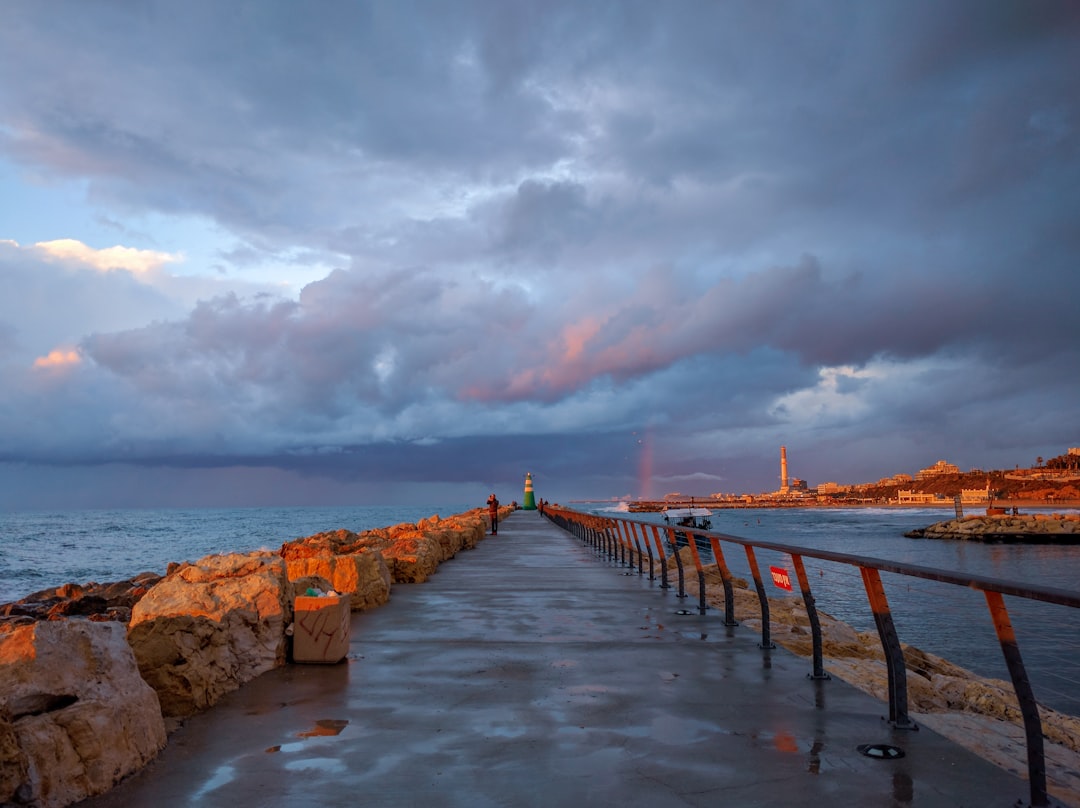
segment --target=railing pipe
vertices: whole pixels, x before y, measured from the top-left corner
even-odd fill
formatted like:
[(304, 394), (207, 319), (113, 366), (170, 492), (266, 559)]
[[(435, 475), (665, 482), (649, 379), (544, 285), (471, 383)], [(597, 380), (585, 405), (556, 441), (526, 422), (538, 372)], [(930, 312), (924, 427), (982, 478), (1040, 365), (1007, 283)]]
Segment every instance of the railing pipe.
[(886, 596), (877, 569), (860, 568), (868, 597), (884, 652), (888, 676), (889, 720), (896, 729), (918, 729), (908, 715), (906, 669), (902, 647), (897, 636)]
[(632, 522), (626, 522), (629, 533), (634, 544), (636, 554), (638, 574), (640, 578), (644, 571), (644, 554), (642, 550), (641, 544), (637, 534), (636, 525)]
[(668, 568), (667, 559), (659, 533), (657, 525), (650, 525), (654, 541), (655, 546), (657, 550), (661, 566), (661, 582), (658, 588), (665, 589), (671, 588), (668, 578)]
[(642, 539), (643, 544), (648, 557), (649, 567), (649, 578), (650, 582), (655, 580), (654, 569), (654, 558), (651, 546), (646, 531), (646, 524), (640, 524)]
[(714, 559), (720, 574), (725, 596), (724, 626), (738, 626), (734, 613), (734, 600), (732, 578), (717, 536), (709, 535), (709, 539)]
[(801, 555), (791, 554), (792, 561), (795, 568), (808, 618), (811, 627), (813, 671), (809, 676), (813, 679), (829, 679), (830, 677), (824, 670), (823, 661), (822, 638), (820, 623), (816, 609), (814, 597), (811, 592), (808, 578)]
[(633, 549), (630, 538), (630, 524), (620, 520), (615, 523), (619, 530), (620, 542), (626, 549), (626, 555), (628, 559), (627, 563), (631, 571), (635, 568)]
[(1039, 808), (1048, 805), (1044, 748), (1042, 727), (1037, 704), (1022, 659), (1011, 621), (1002, 596), (998, 592), (985, 591), (985, 596), (997, 636), (1002, 649), (1021, 711), (1025, 732), (1028, 755), (1028, 771), (1032, 806)]
[(705, 579), (704, 570), (697, 546), (696, 536), (687, 531), (688, 542), (688, 546), (691, 550), (691, 554), (694, 562), (698, 580), (699, 592), (699, 603), (698, 608), (701, 615), (706, 614), (707, 609)]
[[(1020, 706), (1026, 733), (1031, 805), (1041, 808), (1047, 805), (1045, 755), (1038, 709), (1002, 596), (1006, 595), (1080, 609), (1080, 594), (1059, 588), (1035, 586), (978, 575), (959, 573), (900, 562), (755, 540), (709, 531), (701, 531), (709, 540), (725, 591), (725, 625), (735, 625), (732, 577), (724, 559), (720, 541), (742, 545), (746, 552), (762, 609), (762, 648), (774, 647), (771, 642), (768, 604), (754, 550), (758, 548), (791, 554), (814, 636), (814, 678), (825, 674), (820, 663), (820, 624), (801, 558), (806, 557), (859, 567), (884, 650), (889, 678), (890, 721), (899, 729), (917, 729), (907, 713), (906, 671), (903, 654), (880, 579), (881, 571), (978, 590), (984, 593)], [(562, 509), (551, 509), (545, 514), (562, 527), (603, 553), (602, 540), (611, 549), (600, 528), (589, 521), (589, 515)], [(638, 521), (649, 558), (650, 580), (654, 580), (654, 546), (661, 565), (661, 588), (669, 588), (667, 559), (657, 525)], [(676, 560), (683, 571), (676, 544)], [(637, 542), (636, 532), (630, 527), (631, 534)], [(651, 545), (646, 523), (652, 536)]]
[(760, 604), (762, 626), (761, 633), (762, 637), (760, 645), (761, 649), (772, 649), (776, 647), (771, 640), (770, 613), (769, 604), (753, 546), (747, 543), (744, 547)]
[(678, 535), (674, 528), (670, 527), (666, 529), (674, 558), (677, 566), (678, 578), (678, 590), (677, 597), (684, 600), (687, 596), (685, 588), (685, 579), (684, 566), (678, 546)]

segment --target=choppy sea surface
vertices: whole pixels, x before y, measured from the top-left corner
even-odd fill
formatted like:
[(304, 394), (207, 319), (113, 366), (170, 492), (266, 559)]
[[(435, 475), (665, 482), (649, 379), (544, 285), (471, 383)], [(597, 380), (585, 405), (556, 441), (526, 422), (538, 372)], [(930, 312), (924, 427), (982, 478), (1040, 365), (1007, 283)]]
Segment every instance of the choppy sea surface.
[(356, 531), (418, 521), (436, 514), (445, 517), (480, 506), (463, 504), (446, 506), (384, 506), (208, 509), (140, 509), (16, 512), (0, 513), (0, 603), (14, 601), (31, 593), (70, 582), (80, 583), (120, 581), (145, 570), (163, 574), (170, 562), (194, 561), (208, 554), (280, 548), (287, 541), (324, 531), (344, 528)]
[[(952, 508), (870, 509), (720, 509), (713, 511), (711, 531), (805, 548), (860, 555), (1080, 593), (1080, 545), (987, 544), (978, 542), (904, 538), (904, 532), (954, 517)], [(942, 657), (979, 674), (1010, 681), (983, 593), (964, 587), (882, 572), (881, 576), (900, 641)], [(1080, 610), (1005, 595), (1005, 602), (1038, 701), (1065, 712), (1080, 716)], [(805, 557), (804, 561), (817, 608), (863, 631), (876, 631), (859, 568)], [(759, 550), (756, 555), (770, 597), (787, 595), (771, 583), (769, 566), (784, 567), (800, 596), (790, 554)], [(750, 579), (749, 567), (742, 546), (730, 544), (721, 547), (733, 574)], [(647, 522), (661, 522), (660, 514), (610, 513), (612, 506), (591, 505), (580, 508)], [(1053, 512), (1026, 509), (1024, 513)]]
[[(163, 574), (169, 562), (194, 560), (210, 553), (276, 549), (288, 540), (342, 527), (356, 531), (464, 512), (477, 506), (476, 502), (453, 505), (217, 509), (101, 510), (0, 513), (0, 604), (59, 584), (118, 581), (146, 570)], [(982, 544), (974, 542), (906, 539), (903, 532), (952, 517), (952, 509), (739, 509), (714, 511), (713, 531), (801, 547), (861, 555), (986, 576), (1080, 593), (1080, 546)], [(901, 641), (943, 657), (985, 676), (1009, 680), (983, 595), (965, 588), (881, 573)], [(1060, 710), (1080, 716), (1080, 610), (1005, 596), (1015, 630), (1038, 700)], [(875, 629), (857, 568), (805, 558), (817, 607), (863, 631)], [(758, 559), (771, 595), (783, 595), (769, 581), (768, 566), (784, 566), (795, 579), (788, 554), (759, 550)], [(730, 544), (724, 556), (735, 575), (750, 575), (742, 549)], [(641, 521), (661, 521), (658, 514), (620, 514)], [(578, 509), (599, 511), (611, 506), (575, 505)]]

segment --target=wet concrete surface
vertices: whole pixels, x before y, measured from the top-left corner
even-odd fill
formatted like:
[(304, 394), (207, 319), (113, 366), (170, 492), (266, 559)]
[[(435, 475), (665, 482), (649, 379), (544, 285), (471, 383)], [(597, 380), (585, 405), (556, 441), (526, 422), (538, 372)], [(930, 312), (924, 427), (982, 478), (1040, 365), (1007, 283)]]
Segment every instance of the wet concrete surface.
[[(500, 533), (447, 563), (425, 584), (394, 586), (390, 604), (352, 618), (349, 659), (338, 665), (294, 665), (263, 675), (175, 731), (160, 758), (107, 794), (81, 803), (86, 808), (133, 806), (444, 806), (451, 807), (592, 805), (691, 806), (1013, 806), (1026, 803), (1028, 784), (926, 729), (895, 731), (883, 717), (888, 707), (839, 680), (809, 680), (810, 663), (780, 649), (762, 650), (752, 629), (723, 627), (720, 611), (700, 615), (674, 593), (608, 560), (533, 512), (516, 512), (500, 526)], [(866, 744), (889, 744), (905, 751), (899, 760), (871, 759), (858, 751)]]

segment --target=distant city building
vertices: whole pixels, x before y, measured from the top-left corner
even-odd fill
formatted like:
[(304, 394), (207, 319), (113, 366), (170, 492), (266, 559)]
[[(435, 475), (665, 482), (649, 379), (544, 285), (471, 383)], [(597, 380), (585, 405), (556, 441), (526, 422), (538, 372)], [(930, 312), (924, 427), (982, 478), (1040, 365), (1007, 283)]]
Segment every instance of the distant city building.
[(933, 502), (938, 498), (935, 494), (927, 492), (917, 492), (911, 489), (897, 490), (897, 504), (925, 503)]
[(845, 493), (851, 489), (851, 485), (842, 485), (835, 482), (826, 482), (818, 485), (816, 490), (820, 494), (830, 494)]
[(1067, 449), (1067, 455), (1080, 455), (1080, 447), (1071, 447)]
[(939, 460), (932, 466), (920, 470), (916, 475), (916, 479), (921, 480), (931, 477), (943, 475), (958, 474), (960, 473), (959, 467), (954, 464), (948, 463), (944, 460)]

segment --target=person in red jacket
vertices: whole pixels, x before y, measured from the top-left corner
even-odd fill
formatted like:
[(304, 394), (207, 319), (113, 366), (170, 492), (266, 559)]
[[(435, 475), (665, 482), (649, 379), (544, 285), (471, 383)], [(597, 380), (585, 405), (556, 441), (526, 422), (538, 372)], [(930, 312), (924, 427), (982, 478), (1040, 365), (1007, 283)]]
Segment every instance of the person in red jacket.
[(497, 535), (498, 513), (499, 503), (493, 492), (488, 498), (487, 502), (491, 524), (491, 535)]

